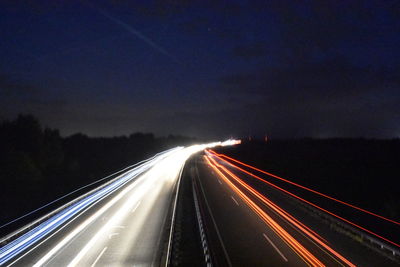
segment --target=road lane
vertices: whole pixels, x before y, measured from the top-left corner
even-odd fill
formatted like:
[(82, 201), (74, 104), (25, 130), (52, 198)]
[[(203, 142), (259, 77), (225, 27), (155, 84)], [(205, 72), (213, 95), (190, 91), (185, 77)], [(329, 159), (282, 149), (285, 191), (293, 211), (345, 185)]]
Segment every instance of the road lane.
[[(267, 205), (262, 201), (254, 196), (251, 192), (238, 182), (230, 177), (229, 180), (236, 186), (270, 217), (286, 230), (286, 232), (301, 243), (309, 252), (328, 266), (341, 266), (354, 263), (364, 266), (375, 266), (382, 263), (386, 266), (396, 266), (395, 262), (388, 259), (377, 253), (373, 252), (359, 243), (345, 235), (341, 234), (334, 230), (321, 219), (311, 214), (295, 201), (281, 192), (270, 188), (261, 191), (263, 195), (273, 199), (272, 204)], [(228, 209), (232, 204), (232, 199), (224, 205), (220, 204), (224, 195), (231, 199), (231, 195), (235, 196), (239, 203), (248, 206), (240, 196), (236, 197), (237, 192), (230, 187), (227, 186), (227, 182), (218, 174), (218, 170), (211, 168), (209, 164), (204, 164), (204, 160), (199, 160), (198, 165), (200, 178), (206, 188), (206, 198), (217, 198), (210, 201), (214, 213), (223, 221), (225, 217), (232, 217), (232, 212), (239, 213), (237, 209)], [(234, 235), (234, 231), (243, 227), (240, 222), (233, 220), (229, 221), (237, 227), (231, 227), (228, 222), (221, 223), (223, 228), (234, 228), (230, 231), (226, 230), (223, 236), (227, 243), (234, 243), (232, 244), (225, 244), (228, 251), (233, 250), (228, 247), (237, 247), (242, 246), (242, 249), (237, 250), (228, 254), (238, 258), (249, 258), (256, 257), (263, 258), (266, 251), (259, 250), (259, 255), (249, 257), (250, 253), (240, 244), (236, 244), (238, 241), (234, 239), (229, 239), (229, 235)], [(281, 249), (273, 238), (275, 236), (265, 233), (266, 235), (286, 258), (286, 253), (290, 253), (291, 246), (286, 243), (286, 248)], [(293, 219), (288, 218), (285, 214), (281, 214), (272, 206), (277, 203), (291, 214), (295, 215)], [(248, 240), (243, 239), (241, 242), (248, 243), (252, 243), (251, 239), (254, 234), (248, 233)], [(287, 256), (289, 266), (297, 265)], [(244, 179), (244, 175), (237, 172), (233, 175), (237, 175)], [(246, 182), (253, 180), (251, 177), (245, 177)], [(247, 254), (240, 257), (234, 254), (238, 253)], [(267, 261), (268, 264), (278, 264), (278, 262)], [(318, 238), (315, 239), (310, 237), (310, 233)], [(247, 220), (243, 215), (239, 220)], [(295, 218), (300, 219), (301, 222), (296, 223)], [(307, 228), (300, 232), (299, 227)], [(253, 213), (254, 209), (250, 210), (249, 214)], [(238, 261), (240, 265), (244, 261)], [(311, 226), (311, 229), (304, 225)], [(300, 226), (295, 226), (295, 224), (300, 224)], [(276, 249), (272, 249), (278, 254)], [(260, 190), (261, 186), (256, 187)], [(320, 232), (323, 237), (319, 236)], [(323, 245), (327, 242), (327, 246)], [(302, 221), (305, 225), (301, 224)]]
[[(194, 178), (198, 181), (200, 189), (199, 190), (204, 198), (206, 198), (211, 210), (211, 215), (214, 219), (222, 239), (223, 245), (227, 252), (229, 259), (233, 266), (308, 266), (292, 249), (290, 249), (284, 241), (277, 236), (273, 230), (268, 228), (262, 220), (242, 201), (240, 197), (235, 197), (239, 205), (237, 205), (231, 198), (234, 193), (222, 180), (222, 184), (219, 183), (215, 173), (213, 174), (211, 168), (204, 162), (202, 158), (197, 158), (191, 162), (193, 168), (197, 170)], [(284, 256), (284, 258), (276, 251), (266, 239), (264, 235), (267, 235)], [(221, 257), (224, 255), (215, 255)], [(214, 243), (219, 241), (214, 240)]]
[(52, 232), (42, 240), (7, 263), (8, 265), (23, 266), (109, 266), (131, 266), (135, 264), (146, 266), (160, 265), (162, 253), (165, 247), (166, 223), (172, 199), (180, 172), (184, 165), (187, 158), (194, 153), (205, 148), (205, 146), (194, 146), (178, 150), (158, 160), (149, 170), (128, 182), (121, 188), (102, 199), (94, 203)]
[[(197, 195), (204, 226), (214, 262), (216, 266), (347, 266), (353, 263), (364, 266), (376, 266), (377, 262), (389, 266), (396, 266), (393, 262), (370, 251), (353, 240), (335, 231), (307, 211), (294, 200), (274, 188), (264, 188), (265, 184), (255, 182), (253, 178), (242, 174), (227, 165), (219, 166), (216, 161), (214, 165), (202, 155), (192, 157), (185, 168), (193, 180), (193, 189)], [(6, 264), (17, 266), (145, 266), (160, 266), (168, 238), (171, 205), (179, 176), (188, 158), (207, 146), (194, 146), (175, 151), (169, 155), (159, 159), (154, 165), (110, 194), (88, 206), (28, 250), (14, 258)]]

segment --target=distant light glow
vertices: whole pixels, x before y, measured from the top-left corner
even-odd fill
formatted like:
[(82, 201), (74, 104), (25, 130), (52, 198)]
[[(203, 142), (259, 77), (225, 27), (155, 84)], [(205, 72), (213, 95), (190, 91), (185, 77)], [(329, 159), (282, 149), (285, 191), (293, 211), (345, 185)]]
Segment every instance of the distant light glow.
[(230, 139), (228, 140), (227, 140), (221, 143), (221, 146), (229, 146), (241, 144), (241, 140)]

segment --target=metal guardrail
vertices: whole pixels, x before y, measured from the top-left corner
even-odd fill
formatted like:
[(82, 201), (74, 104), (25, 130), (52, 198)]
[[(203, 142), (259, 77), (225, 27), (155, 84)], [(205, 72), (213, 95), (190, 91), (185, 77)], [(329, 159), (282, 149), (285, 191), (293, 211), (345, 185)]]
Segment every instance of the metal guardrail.
[[(310, 211), (320, 218), (322, 217), (324, 219), (332, 225), (334, 225), (338, 228), (340, 228), (339, 232), (340, 231), (348, 235), (359, 236), (358, 240), (363, 244), (379, 252), (383, 255), (390, 259), (400, 263), (400, 249), (393, 246), (384, 241), (381, 240), (366, 232), (360, 230), (354, 227), (347, 223), (343, 222), (339, 220), (333, 216), (326, 213), (324, 213), (317, 209), (289, 195), (286, 195), (293, 200), (298, 203), (306, 209)], [(368, 244), (363, 241), (368, 241)], [(225, 162), (222, 163), (225, 164)]]
[(212, 267), (212, 263), (210, 254), (210, 250), (209, 250), (205, 232), (203, 225), (203, 220), (202, 220), (199, 206), (198, 199), (194, 183), (193, 179), (192, 182), (192, 187), (194, 202), (194, 204), (196, 212), (196, 216), (198, 224), (200, 235), (201, 242), (203, 250), (205, 261), (207, 267)]
[[(94, 189), (93, 189), (86, 193), (74, 199), (52, 211), (51, 211), (43, 216), (30, 223), (11, 233), (7, 235), (0, 240), (0, 245), (3, 246), (27, 232), (58, 213), (74, 204), (88, 196), (102, 189), (120, 178), (123, 175), (119, 175), (113, 179)], [(117, 175), (118, 175), (118, 173), (122, 172), (122, 170), (118, 172), (117, 173), (117, 174), (110, 175), (111, 177)], [(122, 174), (124, 174), (130, 171), (127, 171)]]
[[(379, 252), (383, 255), (397, 262), (400, 262), (400, 250), (373, 236), (337, 219), (330, 215), (322, 212), (313, 207), (310, 206), (292, 197), (291, 198), (302, 205), (306, 209), (310, 211), (315, 214), (315, 216), (321, 217), (326, 221), (331, 224), (331, 227), (338, 227), (335, 230), (354, 237), (355, 236), (359, 237), (358, 240), (361, 243)], [(365, 243), (366, 240), (369, 243)]]

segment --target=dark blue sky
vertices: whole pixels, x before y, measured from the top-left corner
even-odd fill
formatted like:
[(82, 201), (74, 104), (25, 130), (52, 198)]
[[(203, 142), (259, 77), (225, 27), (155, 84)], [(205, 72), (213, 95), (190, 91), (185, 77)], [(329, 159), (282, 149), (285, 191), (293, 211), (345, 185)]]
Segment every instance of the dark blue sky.
[(54, 1), (8, 1), (0, 5), (0, 118), (12, 119), (19, 113), (33, 113), (47, 126), (60, 129), (63, 135), (81, 132), (94, 136), (107, 136), (127, 134), (138, 131), (153, 132), (157, 135), (179, 134), (203, 137), (220, 137), (267, 134), (274, 137), (331, 137), (335, 136), (400, 137), (400, 55), (400, 13), (399, 1), (188, 1)]

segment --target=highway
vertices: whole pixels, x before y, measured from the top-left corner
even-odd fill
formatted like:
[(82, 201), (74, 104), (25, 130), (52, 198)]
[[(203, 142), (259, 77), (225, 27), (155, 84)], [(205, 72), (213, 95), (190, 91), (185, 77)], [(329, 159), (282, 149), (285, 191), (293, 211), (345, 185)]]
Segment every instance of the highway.
[(253, 177), (239, 172), (228, 164), (208, 152), (207, 156), (200, 156), (190, 162), (193, 177), (198, 197), (203, 206), (201, 210), (208, 234), (208, 240), (210, 244), (211, 256), (216, 266), (397, 266), (399, 264), (383, 256), (379, 252), (362, 245), (357, 240), (335, 230), (320, 217), (306, 209), (290, 196), (270, 186), (255, 182)]
[(177, 148), (161, 153), (119, 176), (111, 182), (73, 204), (67, 207), (20, 237), (4, 246), (0, 250), (0, 266), (131, 266), (136, 265), (143, 266), (158, 266), (165, 257), (165, 251), (168, 244), (168, 231), (171, 218), (169, 213), (173, 202), (174, 194), (182, 169), (188, 157), (206, 147), (204, 146), (193, 146), (185, 148)]
[[(399, 262), (384, 255), (379, 249), (365, 246), (359, 238), (351, 235), (325, 216), (324, 211), (317, 210), (312, 203), (303, 203), (293, 195), (259, 179), (254, 174), (244, 171), (208, 149), (218, 145), (233, 145), (234, 141), (176, 148), (162, 152), (127, 169), (114, 178), (46, 216), (27, 230), (14, 235), (0, 250), (0, 266), (164, 266), (170, 264), (169, 260), (174, 242), (174, 219), (178, 198), (181, 179), (189, 182), (181, 191), (193, 196), (193, 201), (185, 202), (186, 205), (193, 205), (192, 211), (180, 213), (180, 217), (192, 217), (191, 230), (192, 239), (199, 243), (195, 251), (189, 251), (189, 255), (204, 255), (205, 262), (192, 262), (195, 266), (398, 266)], [(177, 231), (180, 236), (186, 233)]]

